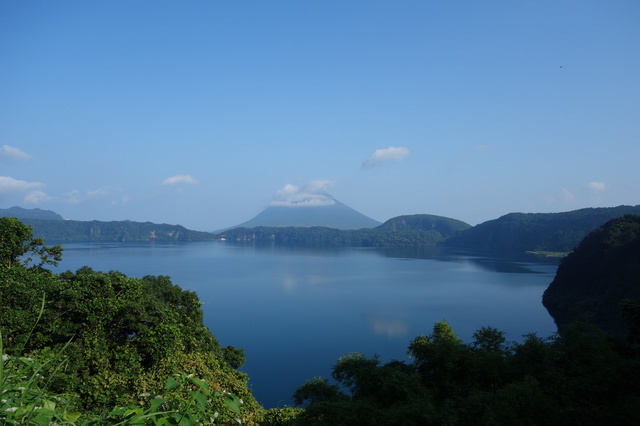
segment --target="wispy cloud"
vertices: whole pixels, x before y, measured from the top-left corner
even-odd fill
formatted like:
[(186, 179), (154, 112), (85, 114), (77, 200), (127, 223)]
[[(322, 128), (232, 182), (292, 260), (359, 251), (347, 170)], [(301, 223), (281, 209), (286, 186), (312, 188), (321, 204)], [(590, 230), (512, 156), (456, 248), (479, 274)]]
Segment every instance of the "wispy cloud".
[(66, 194), (66, 202), (72, 204), (78, 204), (90, 200), (103, 197), (109, 194), (109, 190), (102, 188), (98, 188), (100, 189), (82, 191), (75, 189), (71, 191)]
[(51, 200), (51, 197), (50, 197), (44, 192), (40, 190), (35, 190), (37, 191), (32, 191), (26, 194), (24, 198), (24, 201), (29, 204), (37, 204)]
[(194, 185), (199, 184), (199, 180), (189, 175), (175, 175), (164, 180), (162, 185), (168, 185), (170, 186), (184, 184)]
[(0, 176), (0, 194), (2, 193), (17, 192), (28, 191), (40, 188), (44, 186), (44, 184), (39, 182), (29, 182), (22, 180), (18, 180), (8, 176)]
[(476, 146), (472, 149), (475, 151), (484, 152), (491, 151), (492, 149), (490, 146), (483, 144)]
[(0, 149), (0, 158), (5, 158), (11, 160), (23, 161), (30, 160), (31, 156), (17, 148), (7, 145), (3, 145)]
[(335, 200), (324, 191), (327, 187), (335, 185), (336, 181), (326, 180), (315, 180), (302, 187), (290, 184), (286, 185), (275, 193), (274, 200), (269, 204), (272, 206), (297, 207), (308, 207), (329, 206), (335, 204)]
[(391, 162), (395, 161), (396, 162), (401, 161), (408, 157), (410, 153), (408, 149), (403, 147), (397, 147), (391, 146), (391, 147), (376, 150), (367, 160), (362, 163), (362, 168), (369, 168)]
[(574, 203), (576, 199), (573, 193), (566, 189), (563, 189), (562, 192), (562, 197), (564, 202), (567, 203)]
[(606, 190), (606, 185), (604, 184), (606, 183), (593, 181), (594, 182), (590, 182), (587, 184), (587, 188), (592, 191), (598, 193), (598, 192), (602, 192)]

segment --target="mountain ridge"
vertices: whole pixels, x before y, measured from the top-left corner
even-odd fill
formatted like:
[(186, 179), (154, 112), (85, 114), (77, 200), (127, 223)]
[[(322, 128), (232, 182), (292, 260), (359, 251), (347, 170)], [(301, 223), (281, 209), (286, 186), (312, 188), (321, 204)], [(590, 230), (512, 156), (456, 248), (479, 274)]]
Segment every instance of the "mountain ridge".
[(498, 218), (484, 222), (462, 232), (446, 241), (443, 245), (459, 248), (465, 248), (477, 250), (524, 251), (543, 251), (566, 252), (573, 250), (584, 237), (592, 231), (612, 219), (629, 214), (640, 214), (640, 205), (632, 206), (623, 205), (614, 207), (606, 207), (588, 208), (556, 213), (509, 213)]

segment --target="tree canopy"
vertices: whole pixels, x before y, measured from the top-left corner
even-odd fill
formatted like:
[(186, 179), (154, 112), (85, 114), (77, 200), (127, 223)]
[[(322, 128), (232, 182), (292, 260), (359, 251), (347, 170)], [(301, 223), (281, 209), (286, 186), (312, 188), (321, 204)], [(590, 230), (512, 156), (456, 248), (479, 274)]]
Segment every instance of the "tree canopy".
[[(42, 239), (33, 237), (33, 228), (24, 224), (16, 218), (10, 217), (0, 217), (0, 269), (9, 268), (19, 263), (24, 255), (36, 256), (40, 258), (39, 266), (50, 264), (56, 265), (61, 260), (62, 252), (62, 247), (58, 245), (50, 247), (46, 247)], [(28, 265), (33, 259), (30, 257), (24, 259), (24, 264)]]
[(417, 337), (409, 343), (408, 352), (412, 362), (392, 361), (382, 364), (376, 356), (370, 358), (358, 353), (349, 354), (338, 359), (332, 370), (333, 384), (326, 378), (316, 377), (300, 386), (293, 396), (296, 403), (307, 408), (298, 419), (305, 425), (420, 425), (428, 424), (451, 425), (559, 425), (574, 424), (591, 425), (614, 424), (632, 425), (640, 423), (640, 385), (636, 380), (640, 371), (640, 354), (637, 349), (614, 342), (596, 329), (580, 325), (569, 326), (564, 333), (548, 338), (541, 338), (534, 334), (525, 335), (521, 342), (506, 342), (503, 332), (490, 327), (483, 327), (474, 334), (472, 342), (464, 343), (446, 320), (434, 324), (433, 333)]
[[(41, 240), (32, 238), (31, 229), (13, 218), (0, 218), (0, 250), (2, 262), (0, 268), (0, 329), (4, 353), (11, 357), (26, 356), (45, 363), (63, 353), (67, 360), (62, 369), (53, 363), (39, 373), (52, 376), (49, 388), (55, 393), (69, 395), (82, 410), (100, 411), (121, 404), (137, 404), (141, 394), (160, 394), (165, 387), (167, 378), (178, 372), (195, 375), (208, 383), (211, 391), (230, 392), (242, 400), (249, 419), (262, 409), (253, 397), (247, 385), (248, 376), (236, 369), (244, 363), (244, 352), (234, 347), (221, 347), (216, 338), (204, 324), (201, 304), (196, 293), (182, 289), (165, 276), (130, 277), (115, 271), (99, 272), (85, 266), (73, 272), (54, 273), (40, 266), (30, 266), (27, 260), (19, 260), (26, 254), (35, 254), (46, 264), (60, 260), (61, 247), (44, 247)], [(38, 310), (44, 301), (44, 309)]]

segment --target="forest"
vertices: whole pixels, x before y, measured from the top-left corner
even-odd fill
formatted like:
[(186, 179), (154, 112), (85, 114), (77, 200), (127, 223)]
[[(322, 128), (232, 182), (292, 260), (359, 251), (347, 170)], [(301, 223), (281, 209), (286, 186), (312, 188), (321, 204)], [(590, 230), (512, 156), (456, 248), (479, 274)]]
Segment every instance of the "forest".
[[(46, 268), (62, 260), (63, 246), (45, 246), (43, 240), (33, 236), (33, 229), (15, 218), (0, 218), (0, 351), (3, 357), (0, 366), (0, 421), (9, 424), (147, 424), (378, 425), (613, 424), (640, 424), (640, 310), (637, 300), (623, 300), (619, 312), (626, 325), (626, 335), (613, 335), (585, 322), (564, 325), (558, 334), (549, 337), (529, 334), (520, 342), (507, 342), (502, 331), (489, 327), (479, 328), (470, 343), (463, 342), (445, 319), (434, 324), (431, 332), (407, 342), (411, 362), (392, 361), (382, 364), (375, 356), (370, 358), (358, 353), (345, 354), (334, 365), (331, 378), (311, 378), (292, 395), (297, 406), (266, 410), (252, 397), (246, 374), (238, 370), (244, 362), (243, 350), (232, 346), (222, 348), (212, 332), (203, 325), (203, 314), (197, 294), (181, 289), (164, 276), (128, 277), (116, 271), (99, 272), (87, 267), (56, 274)], [(640, 217), (628, 216), (595, 233), (594, 241), (583, 243), (588, 252), (608, 247), (626, 246), (640, 238), (635, 229)], [(627, 257), (640, 259), (637, 250)]]

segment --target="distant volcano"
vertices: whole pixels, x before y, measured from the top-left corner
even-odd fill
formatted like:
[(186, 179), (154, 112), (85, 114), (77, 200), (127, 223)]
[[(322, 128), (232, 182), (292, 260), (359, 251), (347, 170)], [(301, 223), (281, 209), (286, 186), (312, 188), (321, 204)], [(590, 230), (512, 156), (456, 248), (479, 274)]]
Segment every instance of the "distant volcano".
[(312, 199), (299, 199), (294, 203), (274, 203), (250, 220), (232, 228), (244, 227), (249, 228), (261, 226), (278, 227), (285, 227), (289, 226), (304, 227), (322, 226), (339, 229), (349, 229), (372, 228), (380, 225), (381, 223), (359, 212), (336, 200), (325, 192), (321, 194), (314, 194)]

